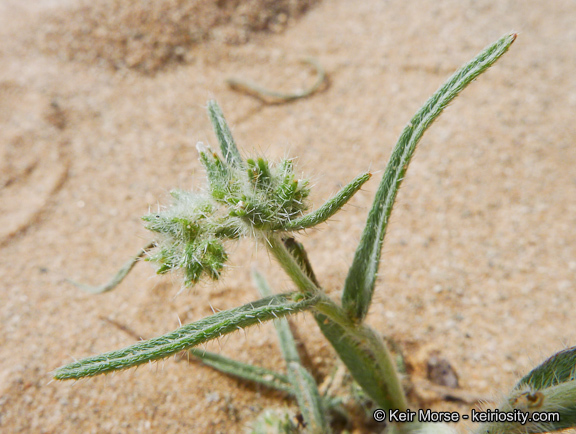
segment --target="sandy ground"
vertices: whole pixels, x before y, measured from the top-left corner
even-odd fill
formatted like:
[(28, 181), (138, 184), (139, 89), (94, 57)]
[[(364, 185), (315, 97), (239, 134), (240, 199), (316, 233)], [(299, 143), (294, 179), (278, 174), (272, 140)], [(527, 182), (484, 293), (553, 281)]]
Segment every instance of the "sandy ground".
[[(265, 408), (295, 407), (281, 395), (225, 377), (205, 367), (171, 359), (149, 367), (77, 382), (51, 382), (50, 372), (66, 362), (130, 344), (135, 339), (110, 323), (116, 320), (145, 337), (156, 336), (211, 313), (211, 306), (223, 310), (257, 298), (248, 273), (254, 264), (281, 290), (291, 289), (288, 281), (250, 241), (231, 247), (232, 268), (218, 285), (206, 283), (179, 295), (180, 283), (175, 277), (156, 277), (150, 264), (140, 264), (117, 291), (93, 297), (66, 283), (66, 277), (99, 284), (150, 239), (139, 217), (167, 199), (169, 189), (198, 187), (202, 175), (194, 145), (198, 141), (216, 145), (204, 107), (209, 97), (218, 99), (244, 152), (262, 152), (271, 157), (298, 156), (299, 169), (315, 179), (313, 198), (317, 205), (362, 170), (382, 170), (402, 126), (451, 72), (504, 33), (514, 29), (520, 34), (511, 51), (452, 104), (424, 137), (399, 196), (384, 249), (381, 273), (369, 323), (401, 344), (417, 381), (425, 375), (425, 362), (436, 351), (457, 371), (462, 389), (471, 395), (493, 397), (506, 392), (520, 375), (553, 352), (576, 343), (576, 149), (572, 141), (576, 134), (576, 48), (576, 1), (476, 1), (326, 0), (274, 32), (254, 33), (247, 43), (234, 45), (215, 37), (185, 48), (184, 55), (151, 74), (132, 68), (111, 69), (109, 62), (68, 58), (66, 39), (53, 39), (47, 49), (45, 35), (57, 16), (63, 23), (78, 20), (75, 0), (20, 2), (4, 0), (0, 5), (0, 283), (0, 431), (34, 433), (240, 432)], [(302, 237), (321, 283), (337, 297), (378, 181), (373, 179), (337, 219)], [(270, 106), (228, 89), (224, 80), (231, 76), (249, 77), (271, 87), (289, 91), (313, 80), (310, 70), (297, 62), (303, 56), (316, 56), (327, 69), (331, 85), (315, 96), (289, 104)], [(222, 339), (208, 348), (245, 361), (280, 370), (284, 369), (272, 326), (266, 325)], [(320, 382), (334, 366), (334, 356), (309, 315), (300, 315), (294, 325), (307, 349), (309, 367)], [(436, 409), (468, 407), (436, 401), (428, 404)]]

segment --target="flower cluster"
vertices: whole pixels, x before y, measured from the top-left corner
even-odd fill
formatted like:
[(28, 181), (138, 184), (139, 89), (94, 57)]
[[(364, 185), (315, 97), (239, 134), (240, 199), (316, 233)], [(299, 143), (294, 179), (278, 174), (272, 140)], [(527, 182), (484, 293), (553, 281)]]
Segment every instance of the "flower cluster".
[(199, 143), (200, 160), (206, 170), (208, 185), (207, 192), (172, 191), (173, 203), (168, 208), (144, 217), (148, 229), (161, 235), (156, 242), (157, 249), (148, 259), (159, 263), (157, 273), (162, 274), (180, 268), (184, 273), (184, 283), (188, 286), (198, 282), (204, 273), (212, 279), (218, 279), (227, 259), (224, 244), (225, 240), (237, 239), (244, 234), (252, 234), (256, 231), (282, 230), (284, 226), (302, 215), (307, 208), (306, 199), (309, 195), (308, 180), (296, 180), (292, 160), (283, 160), (277, 164), (272, 164), (262, 158), (250, 159), (239, 165), (230, 164), (210, 149)]

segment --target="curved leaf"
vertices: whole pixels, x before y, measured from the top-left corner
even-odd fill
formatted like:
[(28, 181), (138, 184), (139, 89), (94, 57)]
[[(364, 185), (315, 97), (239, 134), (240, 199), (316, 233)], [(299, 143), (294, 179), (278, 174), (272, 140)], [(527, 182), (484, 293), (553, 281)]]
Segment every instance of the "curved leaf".
[(414, 116), (403, 131), (392, 153), (379, 187), (351, 267), (346, 280), (342, 300), (343, 306), (349, 316), (356, 321), (362, 321), (368, 312), (378, 271), (381, 251), (387, 226), (398, 191), (417, 145), (426, 130), (442, 112), (445, 107), (470, 83), (493, 64), (505, 53), (516, 38), (516, 34), (508, 34), (484, 50), (476, 57), (457, 71), (424, 105)]

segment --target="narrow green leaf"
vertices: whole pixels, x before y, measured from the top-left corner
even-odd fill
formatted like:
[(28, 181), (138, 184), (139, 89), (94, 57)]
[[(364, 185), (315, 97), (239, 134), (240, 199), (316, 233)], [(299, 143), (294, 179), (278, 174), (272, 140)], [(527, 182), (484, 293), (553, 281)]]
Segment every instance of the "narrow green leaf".
[(221, 148), (222, 154), (229, 163), (240, 168), (242, 165), (242, 158), (234, 140), (231, 132), (225, 119), (221, 109), (215, 100), (209, 100), (208, 105), (209, 116), (213, 126), (214, 130), (219, 142)]
[(342, 303), (348, 315), (356, 321), (362, 321), (367, 314), (371, 301), (379, 266), (381, 250), (390, 216), (396, 196), (416, 147), (424, 132), (442, 112), (445, 107), (470, 83), (493, 64), (505, 53), (516, 38), (516, 34), (508, 34), (489, 46), (470, 62), (457, 71), (424, 105), (415, 115), (403, 131), (392, 153), (379, 187), (351, 267), (346, 280), (342, 298)]
[(352, 327), (345, 327), (332, 320), (322, 313), (315, 313), (315, 319), (324, 335), (330, 342), (349, 371), (354, 379), (364, 391), (371, 398), (382, 408), (386, 410), (398, 409), (402, 411), (407, 409), (406, 397), (401, 386), (393, 359), (383, 341), (373, 331), (363, 324), (358, 325), (357, 328)]
[(212, 197), (218, 200), (223, 200), (229, 191), (230, 183), (230, 176), (227, 165), (221, 161), (220, 157), (209, 148), (204, 146), (200, 141), (197, 145), (197, 149), (199, 153), (201, 164), (205, 167), (208, 183)]
[(287, 363), (289, 381), (293, 385), (300, 411), (306, 424), (306, 432), (313, 434), (328, 434), (332, 432), (326, 419), (326, 414), (315, 380), (307, 370), (298, 361), (291, 361)]
[[(532, 370), (518, 382), (510, 394), (497, 409), (501, 412), (527, 417), (525, 421), (513, 420), (507, 423), (486, 423), (480, 426), (477, 432), (485, 434), (534, 434), (557, 431), (576, 427), (576, 347), (572, 347), (557, 353)], [(531, 417), (534, 412), (546, 416), (550, 420), (535, 420)]]
[(330, 218), (346, 204), (351, 198), (362, 186), (366, 182), (370, 179), (371, 175), (370, 173), (365, 173), (360, 175), (339, 191), (333, 198), (329, 199), (326, 203), (316, 210), (306, 215), (293, 220), (276, 228), (274, 228), (289, 231), (299, 230), (312, 227), (324, 222)]
[(67, 279), (67, 281), (84, 291), (93, 294), (101, 294), (113, 290), (120, 284), (133, 268), (139, 260), (141, 258), (151, 249), (155, 246), (155, 242), (151, 242), (141, 250), (139, 254), (133, 257), (123, 265), (117, 273), (113, 276), (111, 280), (104, 284), (99, 286), (93, 286), (80, 283)]
[[(298, 293), (288, 293), (265, 298), (243, 306), (220, 312), (191, 324), (182, 327), (166, 335), (141, 342), (118, 351), (114, 351), (81, 360), (59, 368), (54, 372), (54, 378), (61, 380), (83, 378), (132, 367), (155, 360), (161, 359), (232, 332), (256, 324), (276, 318), (310, 309), (317, 301), (317, 296), (303, 297)], [(293, 301), (297, 297), (301, 301)]]
[(294, 395), (294, 391), (287, 376), (265, 368), (240, 362), (218, 354), (194, 348), (187, 351), (195, 357), (201, 360), (202, 363), (224, 373), (241, 379), (255, 382), (263, 385), (269, 388)]
[[(297, 347), (288, 322), (285, 318), (284, 318), (273, 321), (279, 338), (281, 348), (284, 358), (287, 363), (293, 361), (300, 362), (300, 358), (298, 354)], [(262, 297), (269, 297), (273, 295), (272, 291), (263, 275), (253, 269), (252, 276), (257, 287)]]
[[(285, 393), (293, 397), (297, 396), (287, 376), (278, 372), (257, 366), (237, 361), (221, 355), (196, 348), (193, 348), (187, 351), (194, 357), (197, 358), (204, 364), (222, 373), (244, 380), (252, 381), (274, 390)], [(323, 397), (323, 407), (345, 419), (350, 418), (346, 411), (342, 406), (340, 399), (331, 397)]]
[[(313, 378), (301, 364), (295, 341), (288, 322), (286, 318), (281, 318), (273, 321), (279, 338), (281, 350), (287, 365), (288, 377), (293, 389), (301, 412), (305, 421), (308, 432), (315, 433), (329, 433), (330, 429), (325, 416), (325, 412), (316, 382)], [(253, 278), (260, 293), (264, 297), (272, 296), (272, 291), (264, 277), (254, 269), (253, 272)]]
[(569, 381), (576, 380), (576, 347), (572, 347), (557, 353), (535, 368), (519, 381), (514, 389), (520, 389), (526, 385), (534, 390), (538, 390), (557, 385)]

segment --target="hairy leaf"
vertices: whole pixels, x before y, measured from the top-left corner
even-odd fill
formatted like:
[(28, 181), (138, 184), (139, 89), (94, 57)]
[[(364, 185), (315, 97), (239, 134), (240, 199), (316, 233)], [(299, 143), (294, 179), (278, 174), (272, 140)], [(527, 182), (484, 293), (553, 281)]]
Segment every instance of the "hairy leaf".
[(533, 390), (538, 390), (553, 386), (569, 381), (576, 380), (576, 347), (572, 347), (557, 353), (535, 368), (518, 382), (515, 389), (521, 388), (526, 385), (530, 386)]
[(215, 100), (210, 100), (208, 103), (208, 108), (210, 119), (213, 125), (214, 130), (219, 142), (223, 156), (231, 164), (238, 167), (242, 167), (242, 158), (234, 140), (231, 132), (228, 126), (221, 109)]
[[(54, 378), (61, 380), (82, 378), (133, 367), (152, 361), (161, 359), (232, 332), (242, 328), (287, 315), (310, 309), (317, 302), (317, 298), (312, 296), (304, 298), (299, 293), (288, 293), (265, 298), (243, 306), (220, 312), (191, 324), (186, 325), (168, 334), (132, 345), (121, 350), (105, 353), (78, 361), (59, 368), (54, 372)], [(294, 301), (295, 296), (300, 297), (300, 301)]]
[(352, 264), (349, 270), (342, 297), (342, 303), (349, 316), (356, 321), (362, 321), (367, 314), (371, 301), (379, 266), (382, 245), (396, 196), (416, 147), (424, 132), (442, 112), (445, 107), (470, 83), (493, 64), (505, 53), (516, 38), (516, 34), (508, 34), (484, 50), (476, 57), (457, 71), (424, 105), (414, 116), (403, 131), (393, 151), (378, 189), (363, 233)]
[(277, 228), (289, 231), (298, 230), (312, 227), (324, 222), (331, 217), (343, 207), (362, 186), (366, 182), (370, 179), (371, 175), (370, 173), (365, 173), (360, 175), (339, 191), (333, 198), (329, 199), (326, 203), (316, 210), (304, 216), (295, 219)]
[(253, 365), (240, 362), (218, 354), (195, 348), (189, 350), (190, 354), (199, 359), (206, 365), (226, 374), (245, 380), (256, 382), (272, 389), (284, 392), (294, 396), (294, 391), (289, 381), (287, 376), (268, 369)]
[[(288, 377), (291, 384), (301, 412), (307, 427), (309, 433), (327, 433), (331, 432), (325, 416), (325, 412), (316, 382), (306, 369), (302, 366), (293, 335), (290, 329), (290, 326), (286, 318), (281, 318), (273, 321), (278, 335), (282, 352), (287, 365)], [(254, 270), (253, 275), (254, 280), (262, 296), (268, 296), (272, 295), (272, 291), (265, 279), (261, 274)]]

